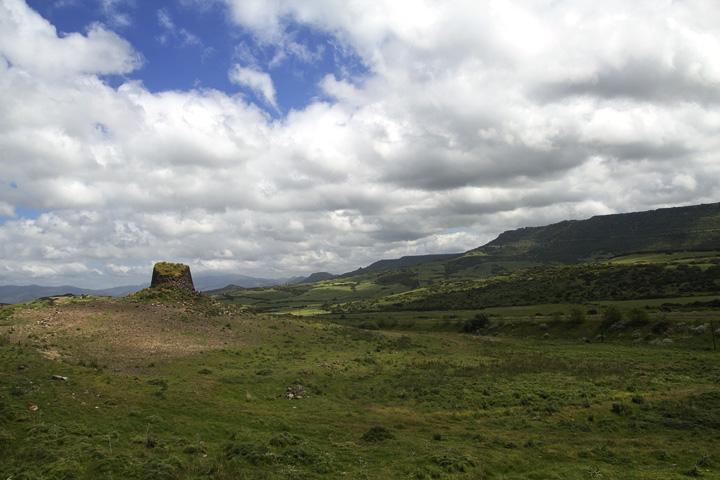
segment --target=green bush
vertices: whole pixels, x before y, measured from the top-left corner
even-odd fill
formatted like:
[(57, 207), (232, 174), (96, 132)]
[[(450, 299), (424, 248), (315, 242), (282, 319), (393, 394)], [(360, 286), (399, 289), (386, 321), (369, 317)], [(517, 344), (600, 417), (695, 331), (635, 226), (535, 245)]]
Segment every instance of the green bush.
[(479, 313), (472, 318), (465, 321), (463, 325), (463, 333), (476, 333), (480, 330), (486, 328), (489, 324), (490, 320), (485, 314)]
[(671, 325), (669, 321), (665, 319), (662, 319), (653, 325), (651, 329), (652, 333), (653, 333), (657, 335), (662, 335), (666, 333), (670, 330)]
[(632, 308), (628, 313), (628, 321), (630, 326), (634, 327), (638, 327), (647, 325), (650, 321), (648, 313), (644, 309), (638, 308)]
[(269, 442), (270, 445), (276, 447), (284, 447), (298, 445), (301, 441), (300, 437), (291, 434), (287, 432), (283, 432), (271, 438)]
[(631, 408), (627, 405), (623, 403), (613, 403), (611, 409), (612, 413), (622, 416), (625, 416), (630, 414), (631, 412)]
[(263, 445), (248, 442), (240, 443), (231, 442), (225, 445), (224, 452), (227, 459), (231, 460), (241, 458), (253, 465), (266, 465), (274, 463), (277, 461), (277, 455), (272, 452), (269, 448)]
[(170, 480), (177, 479), (181, 469), (174, 462), (162, 461), (158, 459), (151, 459), (143, 467), (143, 480)]
[(446, 472), (449, 473), (465, 473), (477, 466), (477, 462), (472, 458), (458, 452), (448, 452), (441, 455), (436, 455), (431, 458), (432, 463), (436, 465)]
[(394, 438), (394, 435), (386, 428), (382, 426), (373, 426), (366, 432), (365, 432), (361, 438), (364, 442), (375, 443), (382, 442), (386, 440)]
[(618, 307), (610, 305), (606, 307), (603, 311), (602, 316), (602, 320), (600, 326), (600, 330), (605, 333), (611, 326), (622, 321), (623, 319), (622, 311)]
[(569, 316), (569, 320), (571, 324), (575, 325), (579, 325), (585, 322), (586, 316), (585, 318), (585, 313), (580, 307), (575, 307), (570, 310)]
[(367, 330), (378, 330), (381, 328), (380, 327), (376, 322), (372, 321), (364, 321), (358, 325), (359, 328)]

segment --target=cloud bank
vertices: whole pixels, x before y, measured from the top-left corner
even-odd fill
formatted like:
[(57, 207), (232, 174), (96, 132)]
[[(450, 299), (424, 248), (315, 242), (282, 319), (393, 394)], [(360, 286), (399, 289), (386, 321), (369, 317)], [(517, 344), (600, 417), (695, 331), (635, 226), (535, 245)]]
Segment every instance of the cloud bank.
[[(277, 105), (275, 86), (262, 66), (228, 66), (228, 77), (258, 93), (259, 105), (239, 94), (208, 89), (151, 92), (136, 78), (144, 59), (141, 52), (103, 24), (89, 25), (86, 31), (60, 35), (56, 28), (19, 0), (0, 0), (0, 216), (0, 283), (72, 283), (102, 286), (146, 280), (151, 262), (160, 258), (189, 262), (195, 271), (226, 271), (267, 276), (353, 269), (374, 260), (408, 254), (459, 251), (480, 245), (507, 228), (615, 212), (720, 200), (720, 7), (715, 1), (532, 1), (368, 2), (227, 0), (220, 6), (237, 29), (249, 33), (261, 44), (292, 45), (292, 29), (299, 25), (332, 36), (335, 48), (354, 52), (366, 68), (364, 75), (326, 76), (318, 87), (323, 94), (278, 119), (265, 109)], [(106, 75), (125, 75), (118, 87), (108, 82)], [(42, 212), (34, 218), (17, 213), (22, 208)]]

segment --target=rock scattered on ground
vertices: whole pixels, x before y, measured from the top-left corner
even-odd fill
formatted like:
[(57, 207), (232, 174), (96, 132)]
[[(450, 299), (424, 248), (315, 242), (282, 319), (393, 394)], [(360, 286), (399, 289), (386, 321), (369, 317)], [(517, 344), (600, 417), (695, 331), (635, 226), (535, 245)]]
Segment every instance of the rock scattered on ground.
[(709, 330), (710, 326), (707, 324), (703, 324), (695, 327), (691, 329), (695, 334), (704, 334)]
[(287, 399), (295, 400), (305, 398), (306, 394), (304, 387), (301, 385), (295, 385), (287, 387), (285, 395)]

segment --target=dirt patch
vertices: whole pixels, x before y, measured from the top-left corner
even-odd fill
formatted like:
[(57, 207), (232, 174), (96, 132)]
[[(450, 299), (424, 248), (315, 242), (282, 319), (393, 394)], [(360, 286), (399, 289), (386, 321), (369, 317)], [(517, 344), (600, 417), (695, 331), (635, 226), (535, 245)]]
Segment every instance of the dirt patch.
[(186, 307), (158, 303), (154, 304), (133, 303), (126, 300), (99, 300), (84, 303), (53, 305), (48, 307), (20, 309), (15, 314), (16, 323), (9, 339), (14, 342), (29, 343), (48, 358), (82, 361), (90, 359), (112, 368), (122, 369), (128, 366), (145, 365), (156, 360), (186, 356), (209, 350), (246, 345), (250, 339), (236, 332), (251, 330), (247, 328), (233, 328), (258, 321), (251, 315), (235, 315), (216, 317), (203, 316)]

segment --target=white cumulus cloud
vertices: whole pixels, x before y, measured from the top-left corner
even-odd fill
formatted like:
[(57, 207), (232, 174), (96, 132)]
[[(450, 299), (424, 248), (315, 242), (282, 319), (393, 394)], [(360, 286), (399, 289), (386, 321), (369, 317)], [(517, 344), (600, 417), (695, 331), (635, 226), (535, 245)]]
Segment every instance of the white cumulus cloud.
[(59, 38), (54, 26), (28, 7), (23, 0), (1, 0), (0, 5), (0, 51), (4, 57), (14, 65), (30, 73), (44, 75), (107, 74), (122, 74), (131, 72), (141, 65), (142, 59), (128, 42), (99, 24), (91, 25), (86, 33), (72, 33)]
[(270, 105), (277, 108), (276, 93), (271, 76), (268, 73), (260, 71), (254, 68), (240, 66), (236, 64), (230, 70), (228, 74), (230, 79), (234, 83), (247, 87), (262, 98)]

